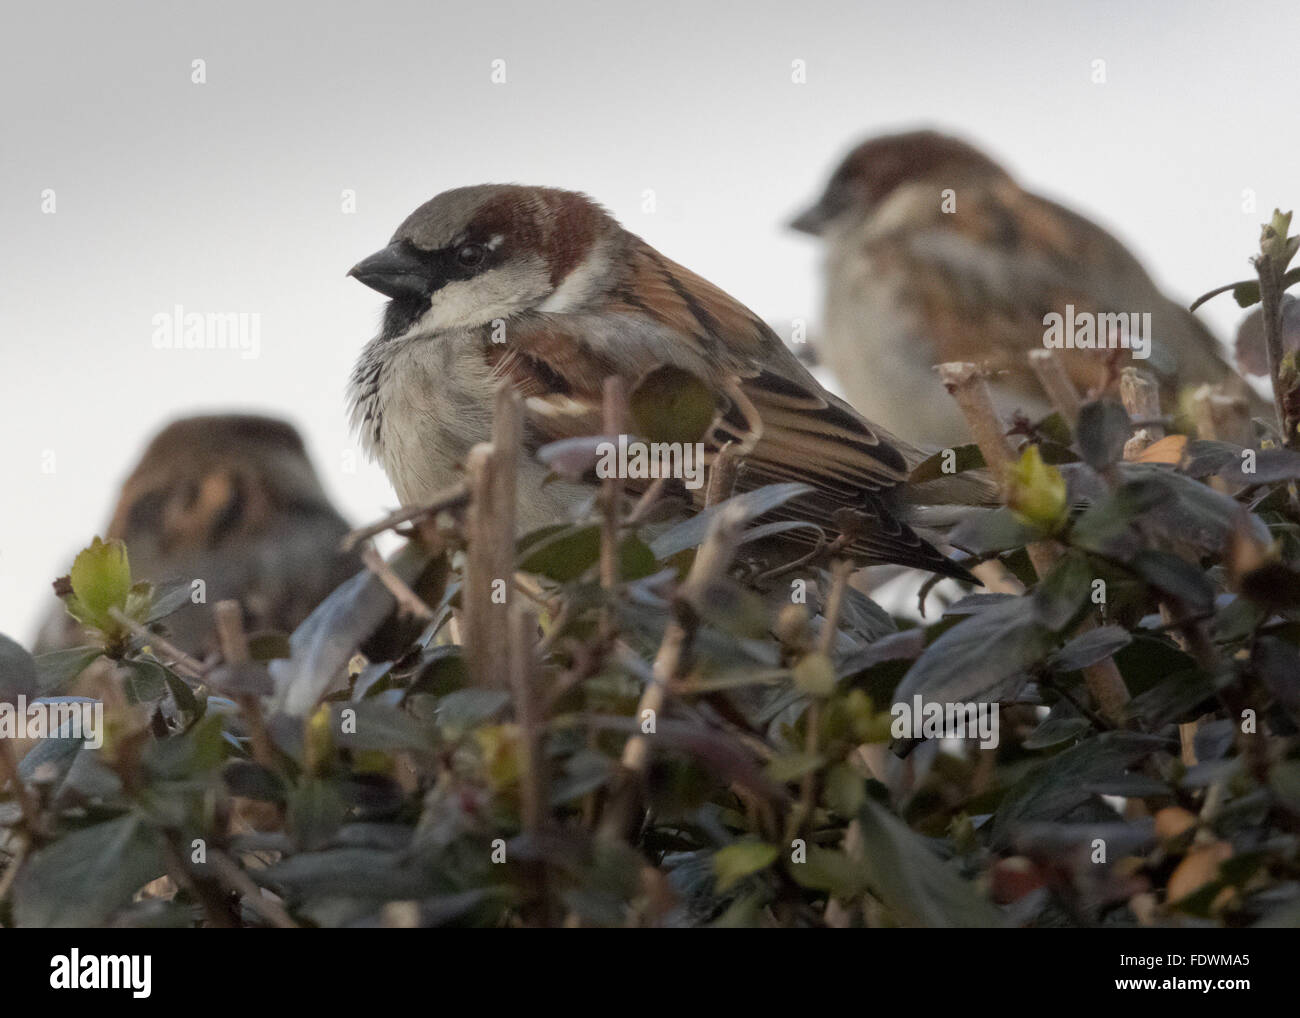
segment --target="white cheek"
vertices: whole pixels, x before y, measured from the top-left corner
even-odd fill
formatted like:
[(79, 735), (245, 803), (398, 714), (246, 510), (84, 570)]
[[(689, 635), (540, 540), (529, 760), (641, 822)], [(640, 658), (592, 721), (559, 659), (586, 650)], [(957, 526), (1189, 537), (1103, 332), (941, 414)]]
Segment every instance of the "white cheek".
[(424, 332), (435, 332), (458, 327), (472, 327), (491, 320), (492, 315), (488, 313), (489, 309), (473, 280), (449, 282), (432, 296), (429, 309), (421, 316), (415, 331)]
[(545, 312), (562, 313), (586, 307), (591, 296), (597, 292), (605, 277), (609, 266), (608, 256), (601, 250), (586, 259), (563, 279), (560, 286), (538, 306), (538, 310)]
[(535, 306), (549, 291), (549, 283), (542, 265), (530, 262), (516, 266), (495, 268), (471, 279), (450, 282), (433, 294), (428, 308), (408, 334), (439, 332), (451, 329), (478, 327)]

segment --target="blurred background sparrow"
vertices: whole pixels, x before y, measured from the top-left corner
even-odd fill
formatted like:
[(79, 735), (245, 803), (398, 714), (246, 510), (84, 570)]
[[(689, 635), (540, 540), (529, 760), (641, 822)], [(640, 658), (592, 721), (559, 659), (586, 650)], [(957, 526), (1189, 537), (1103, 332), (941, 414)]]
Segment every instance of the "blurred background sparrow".
[[(842, 511), (853, 513), (857, 535), (848, 550), (864, 562), (891, 562), (955, 576), (967, 576), (906, 524), (912, 502), (939, 499), (972, 479), (946, 478), (947, 491), (914, 491), (902, 483), (921, 454), (872, 424), (820, 385), (762, 320), (726, 293), (663, 255), (623, 228), (595, 202), (576, 192), (512, 185), (484, 185), (448, 190), (418, 208), (400, 225), (387, 247), (356, 265), (349, 274), (389, 298), (380, 334), (365, 347), (351, 380), (352, 418), (366, 449), (381, 462), (403, 504), (420, 504), (455, 483), (470, 447), (488, 439), (496, 385), (505, 378), (525, 400), (527, 451), (560, 439), (602, 434), (602, 385), (608, 376), (620, 376), (631, 389), (652, 370), (674, 367), (702, 381), (715, 399), (716, 414), (704, 440), (708, 456), (731, 440), (743, 457), (738, 490), (784, 481), (805, 481), (817, 490), (782, 507), (777, 517), (812, 520), (832, 537), (845, 529)], [(548, 483), (546, 467), (529, 456), (521, 467), (518, 516), (521, 533), (563, 520), (589, 493), (578, 485)], [(808, 530), (790, 532), (810, 543)]]
[[(125, 541), (133, 578), (159, 584), (203, 580), (205, 603), (188, 603), (163, 621), (169, 640), (199, 658), (216, 649), (211, 607), (219, 600), (235, 598), (242, 604), (249, 633), (261, 630), (291, 631), (332, 589), (362, 567), (355, 555), (342, 553), (338, 547), (349, 526), (328, 501), (296, 429), (280, 419), (249, 415), (192, 416), (171, 423), (153, 439), (125, 483), (105, 536)], [(35, 642), (37, 653), (89, 642), (60, 602), (52, 606)]]
[[(1262, 305), (1257, 305), (1239, 325), (1234, 349), (1238, 370), (1247, 375), (1269, 377), (1267, 346), (1263, 324)], [(1300, 300), (1290, 294), (1283, 294), (1281, 298), (1282, 310), (1282, 326), (1281, 335), (1283, 356), (1300, 353)]]
[(992, 384), (996, 405), (1005, 416), (1018, 409), (1034, 420), (1051, 410), (1025, 358), (1029, 350), (1044, 348), (1045, 316), (1054, 313), (1151, 313), (1150, 359), (1130, 360), (1130, 351), (1068, 349), (1057, 352), (1082, 396), (1099, 389), (1131, 363), (1153, 373), (1161, 383), (1163, 412), (1176, 412), (1180, 390), (1204, 383), (1225, 383), (1233, 394), (1247, 397), (1253, 415), (1269, 414), (1269, 406), (1229, 367), (1219, 343), (1188, 310), (1164, 297), (1136, 259), (1115, 237), (1084, 217), (1025, 190), (988, 155), (954, 137), (927, 130), (875, 137), (857, 146), (840, 162), (819, 200), (790, 223), (793, 228), (822, 238), (825, 243), (825, 298), (820, 353), (851, 403), (886, 427), (912, 441), (945, 446), (970, 441), (966, 425), (932, 369), (937, 362), (972, 361), (1000, 372)]

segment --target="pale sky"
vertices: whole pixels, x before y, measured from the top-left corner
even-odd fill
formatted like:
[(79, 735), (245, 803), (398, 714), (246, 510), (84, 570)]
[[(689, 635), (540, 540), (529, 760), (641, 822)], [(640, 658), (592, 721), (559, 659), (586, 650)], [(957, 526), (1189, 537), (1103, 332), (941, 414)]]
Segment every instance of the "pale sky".
[[(448, 187), (498, 180), (584, 189), (665, 254), (703, 274), (771, 320), (819, 317), (818, 248), (782, 224), (815, 194), (846, 148), (870, 134), (923, 124), (951, 130), (988, 149), (1028, 185), (1097, 219), (1129, 243), (1170, 295), (1181, 300), (1244, 275), (1270, 209), (1300, 205), (1300, 138), (1294, 128), (1300, 10), (1293, 2), (894, 3), (804, 2), (371, 3), (83, 3), (8, 4), (0, 47), (0, 344), (5, 471), (0, 507), (0, 630), (26, 643), (72, 553), (104, 528), (119, 485), (151, 435), (175, 415), (234, 408), (284, 415), (302, 430), (328, 491), (354, 522), (376, 516), (397, 502), (381, 470), (362, 464), (347, 426), (344, 387), (357, 352), (374, 331), (383, 298), (344, 275), (357, 260), (379, 248), (414, 206)], [(189, 311), (261, 315), (260, 354), (154, 348), (152, 319), (179, 304)], [(1202, 315), (1225, 338), (1240, 317), (1230, 298), (1219, 298)], [(192, 61), (206, 61), (206, 84), (192, 83)], [(1106, 83), (1092, 83), (1093, 60), (1105, 60)], [(806, 84), (791, 81), (794, 60), (806, 62)], [(342, 212), (343, 190), (356, 192), (356, 213)], [(491, 81), (496, 60), (505, 61), (505, 83)], [(56, 212), (41, 211), (46, 189), (54, 191)]]

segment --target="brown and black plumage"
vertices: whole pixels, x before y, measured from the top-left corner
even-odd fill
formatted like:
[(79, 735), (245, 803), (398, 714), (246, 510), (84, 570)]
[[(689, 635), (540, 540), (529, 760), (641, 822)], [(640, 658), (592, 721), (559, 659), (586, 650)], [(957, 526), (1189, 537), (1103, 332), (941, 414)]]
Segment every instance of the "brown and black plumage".
[[(764, 323), (734, 298), (630, 234), (590, 199), (572, 192), (501, 184), (448, 191), (417, 209), (398, 230), (388, 247), (354, 267), (352, 275), (392, 298), (381, 334), (366, 347), (353, 378), (353, 418), (370, 450), (382, 461), (403, 503), (418, 503), (453, 483), (470, 445), (488, 438), (494, 388), (507, 378), (525, 400), (529, 444), (601, 432), (602, 383), (612, 375), (632, 386), (658, 367), (672, 366), (703, 380), (716, 399), (717, 415), (704, 443), (710, 456), (728, 441), (737, 443), (743, 489), (775, 481), (803, 481), (816, 490), (783, 510), (838, 534), (843, 509), (858, 515), (862, 525), (848, 550), (865, 562), (893, 562), (951, 575), (966, 575), (907, 526), (906, 473), (920, 455), (871, 423), (817, 382)], [(519, 514), (523, 530), (556, 521), (577, 496), (561, 485), (543, 485), (546, 469), (531, 462), (522, 469)]]
[(939, 383), (932, 365), (947, 361), (971, 361), (995, 372), (994, 395), (1003, 412), (1021, 409), (1033, 417), (1049, 409), (1025, 357), (1030, 350), (1044, 348), (1045, 316), (1073, 307), (1076, 314), (1151, 314), (1151, 357), (1132, 361), (1127, 351), (1075, 349), (1056, 354), (1081, 393), (1097, 392), (1130, 363), (1152, 373), (1160, 382), (1165, 410), (1175, 410), (1180, 390), (1204, 383), (1226, 383), (1262, 413), (1268, 408), (1231, 369), (1216, 339), (1187, 309), (1165, 298), (1134, 256), (1114, 236), (1081, 215), (1023, 189), (1007, 171), (974, 146), (931, 130), (872, 138), (855, 148), (838, 166), (819, 200), (792, 223), (795, 228), (821, 237), (826, 243), (826, 291), (820, 352), (850, 399), (895, 432), (924, 443), (947, 445), (969, 440), (964, 423)]
[[(104, 537), (124, 540), (134, 578), (161, 585), (179, 581), (190, 585), (203, 602), (187, 604), (164, 621), (173, 643), (199, 657), (216, 648), (211, 606), (218, 600), (237, 599), (242, 605), (248, 630), (291, 631), (329, 592), (361, 566), (354, 556), (338, 550), (348, 526), (326, 497), (297, 431), (284, 421), (252, 414), (189, 417), (170, 424), (153, 439), (125, 483)], [(62, 605), (54, 607), (37, 640), (39, 651), (87, 642)]]

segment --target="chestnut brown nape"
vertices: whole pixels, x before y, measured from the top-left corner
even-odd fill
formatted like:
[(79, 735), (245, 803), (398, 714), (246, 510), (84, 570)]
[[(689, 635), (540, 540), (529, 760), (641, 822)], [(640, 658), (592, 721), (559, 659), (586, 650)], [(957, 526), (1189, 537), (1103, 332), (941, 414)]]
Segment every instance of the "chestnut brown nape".
[(166, 459), (193, 454), (197, 450), (239, 449), (254, 446), (267, 449), (279, 449), (303, 456), (307, 454), (302, 438), (294, 426), (280, 419), (258, 415), (219, 414), (181, 418), (167, 425), (148, 445), (141, 461), (142, 465), (156, 458)]
[(873, 138), (859, 145), (843, 161), (832, 179), (832, 186), (859, 188), (869, 202), (875, 204), (905, 182), (943, 172), (1006, 175), (1004, 168), (977, 148), (955, 137), (932, 130), (919, 130)]

